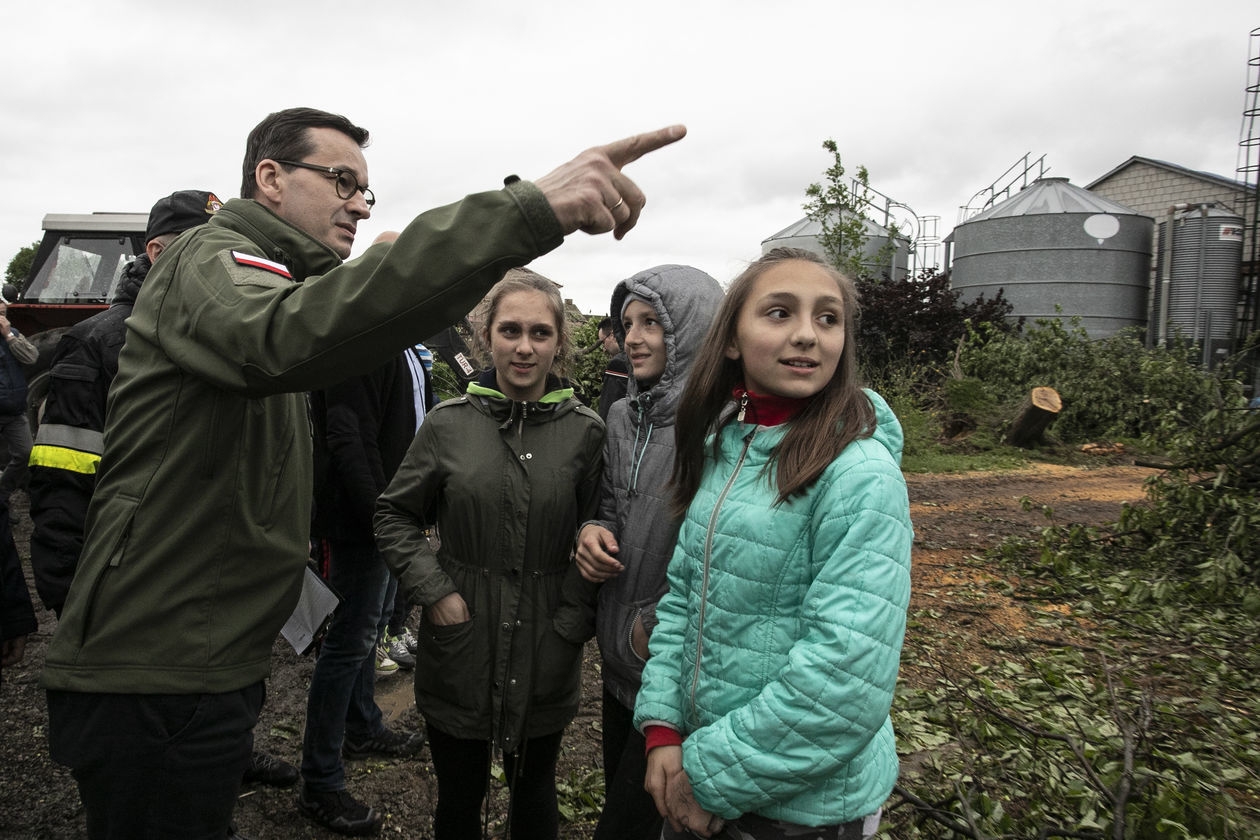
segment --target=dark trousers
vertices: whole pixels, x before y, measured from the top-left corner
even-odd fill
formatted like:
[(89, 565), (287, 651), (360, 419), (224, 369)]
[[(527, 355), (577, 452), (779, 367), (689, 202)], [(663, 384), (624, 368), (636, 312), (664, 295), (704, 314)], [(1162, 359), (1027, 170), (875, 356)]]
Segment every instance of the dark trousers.
[(14, 490), (25, 486), (28, 473), (28, 463), (33, 443), (29, 423), (24, 412), (10, 415), (0, 415), (0, 437), (7, 445), (8, 460), (3, 464), (0, 474), (0, 495), (7, 499)]
[[(489, 741), (456, 738), (428, 724), (427, 738), (438, 784), (438, 799), (434, 820), (434, 840), (482, 840), (482, 806), (487, 790), (490, 767)], [(559, 818), (555, 782), (556, 767), (563, 731), (525, 740), (518, 753), (503, 755), (504, 770), (511, 792), (510, 836), (515, 840), (554, 840), (558, 835)]]
[(237, 691), (212, 694), (168, 695), (103, 694), (48, 691), (50, 753), (55, 760), (69, 767), (79, 787), (90, 840), (221, 840), (227, 835), (242, 776), (252, 745), (252, 733), (266, 693), (262, 681)]
[(595, 840), (656, 840), (660, 835), (663, 821), (656, 809), (654, 801), (644, 788), (646, 765), (645, 739), (633, 726), (633, 710), (625, 708), (610, 692), (604, 690), (602, 707), (603, 761), (605, 777), (605, 804), (594, 834)]
[(380, 734), (385, 728), (380, 710), (375, 700), (375, 646), (389, 572), (373, 544), (330, 542), (329, 583), (342, 599), (335, 612), (317, 658), (309, 689), (301, 773), (307, 788), (318, 791), (345, 790), (345, 773), (341, 750), (346, 737), (361, 740)]

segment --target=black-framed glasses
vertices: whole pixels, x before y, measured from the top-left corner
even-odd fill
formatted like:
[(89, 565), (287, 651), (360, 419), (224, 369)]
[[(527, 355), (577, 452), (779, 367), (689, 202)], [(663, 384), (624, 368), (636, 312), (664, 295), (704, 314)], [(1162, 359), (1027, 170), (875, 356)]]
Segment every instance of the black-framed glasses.
[(323, 166), (297, 161), (274, 159), (276, 163), (313, 170), (321, 173), (335, 181), (335, 187), (337, 194), (341, 199), (346, 200), (353, 198), (356, 192), (362, 192), (366, 204), (370, 207), (374, 206), (375, 202), (374, 194), (371, 189), (365, 186), (360, 186), (355, 175), (351, 171), (341, 168)]

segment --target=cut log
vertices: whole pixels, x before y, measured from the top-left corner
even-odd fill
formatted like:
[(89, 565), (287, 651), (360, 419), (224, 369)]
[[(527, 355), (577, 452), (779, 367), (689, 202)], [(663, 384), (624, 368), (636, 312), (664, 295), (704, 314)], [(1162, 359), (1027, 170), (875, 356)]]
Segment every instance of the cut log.
[(1030, 448), (1041, 444), (1046, 430), (1056, 418), (1062, 407), (1060, 395), (1052, 387), (1035, 387), (1021, 405), (1014, 418), (1007, 436), (1007, 443), (1024, 448)]

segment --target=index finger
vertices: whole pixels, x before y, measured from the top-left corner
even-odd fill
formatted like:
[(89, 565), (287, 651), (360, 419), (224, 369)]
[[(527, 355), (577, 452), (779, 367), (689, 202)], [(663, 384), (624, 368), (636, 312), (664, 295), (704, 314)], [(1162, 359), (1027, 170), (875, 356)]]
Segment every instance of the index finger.
[(687, 133), (686, 127), (680, 123), (653, 131), (628, 137), (597, 148), (605, 154), (614, 165), (619, 169), (651, 152), (682, 139)]

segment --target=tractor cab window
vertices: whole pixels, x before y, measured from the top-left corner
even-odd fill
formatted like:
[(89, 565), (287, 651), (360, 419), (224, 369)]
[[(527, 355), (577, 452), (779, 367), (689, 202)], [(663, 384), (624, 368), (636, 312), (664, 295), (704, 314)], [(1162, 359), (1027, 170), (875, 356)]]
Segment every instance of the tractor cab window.
[(24, 300), (30, 302), (76, 304), (107, 303), (112, 299), (125, 265), (136, 257), (135, 250), (130, 237), (93, 238), (81, 236), (63, 235), (58, 240), (52, 253), (29, 283), (23, 295)]

